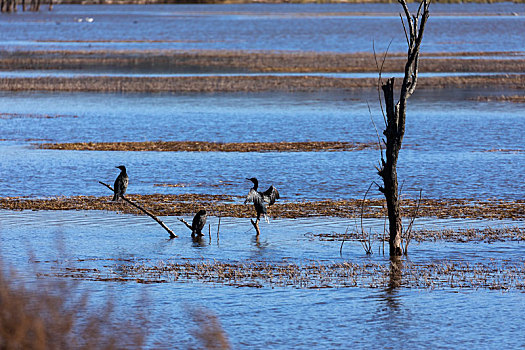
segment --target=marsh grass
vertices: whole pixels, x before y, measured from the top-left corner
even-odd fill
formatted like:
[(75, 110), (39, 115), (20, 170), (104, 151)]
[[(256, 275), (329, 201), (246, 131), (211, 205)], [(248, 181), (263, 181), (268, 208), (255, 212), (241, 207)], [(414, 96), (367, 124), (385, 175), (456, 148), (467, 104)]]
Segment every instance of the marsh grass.
[[(127, 196), (135, 202), (146, 207), (158, 216), (175, 216), (192, 215), (203, 207), (213, 211), (213, 216), (246, 218), (252, 215), (250, 206), (236, 203), (241, 201), (242, 196), (222, 195), (208, 195), (192, 194), (170, 195), (159, 194), (143, 195), (131, 194)], [(422, 199), (418, 213), (418, 217), (453, 218), (508, 219), (517, 220), (525, 219), (525, 200), (504, 200), (496, 199), (486, 200), (464, 199)], [(42, 198), (37, 199), (16, 197), (0, 197), (0, 209), (15, 210), (96, 210), (115, 211), (132, 214), (143, 215), (140, 211), (128, 206), (117, 205), (109, 200), (108, 196), (103, 197), (87, 196), (66, 197)], [(360, 218), (363, 201), (359, 199), (329, 200), (277, 203), (272, 206), (271, 217), (293, 218), (317, 216), (332, 217)], [(367, 199), (364, 204), (363, 218), (385, 218), (384, 199)], [(408, 213), (413, 213), (417, 205), (417, 200), (407, 199), (402, 202), (402, 210)]]
[[(22, 283), (13, 270), (7, 270), (0, 260), (0, 349), (10, 350), (25, 349), (43, 350), (82, 349), (86, 350), (97, 349), (111, 350), (116, 349), (141, 349), (146, 347), (146, 341), (157, 321), (164, 323), (166, 319), (158, 320), (147, 315), (149, 299), (144, 293), (138, 301), (142, 309), (127, 306), (125, 319), (115, 306), (114, 297), (108, 293), (99, 301), (94, 302), (92, 292), (81, 287), (77, 279), (81, 279), (88, 274), (95, 273), (97, 269), (89, 268), (77, 269), (70, 266), (59, 267), (75, 277), (68, 279), (47, 278), (48, 274), (38, 273), (40, 278), (30, 283)], [(188, 308), (188, 313), (192, 320), (188, 325), (193, 328), (187, 330), (193, 339), (201, 344), (203, 349), (222, 350), (231, 348), (227, 334), (223, 329), (218, 318), (211, 310), (201, 307)], [(185, 336), (169, 332), (162, 336), (163, 341), (162, 346), (168, 348), (177, 348), (180, 338)]]
[[(109, 76), (49, 77), (26, 77), (16, 78), (8, 77), (0, 78), (0, 90), (7, 91), (54, 91), (77, 92), (147, 92), (151, 93), (162, 92), (178, 93), (245, 92), (262, 92), (273, 91), (298, 92), (336, 91), (354, 89), (368, 89), (376, 83), (377, 78), (343, 78), (324, 76), (314, 76), (306, 74), (304, 75), (267, 75), (251, 76), (247, 75), (227, 76), (212, 75), (208, 76), (153, 77)], [(442, 76), (432, 77), (420, 77), (418, 84), (421, 88), (479, 88), (494, 87), (509, 88), (522, 90), (525, 85), (525, 76), (521, 74), (503, 73), (491, 75)]]
[(200, 307), (188, 307), (187, 311), (196, 326), (189, 331), (197, 341), (198, 340), (204, 349), (215, 350), (227, 350), (232, 348), (226, 333), (222, 327), (219, 319), (213, 312), (206, 308)]
[[(20, 51), (0, 53), (0, 69), (88, 69), (92, 67), (98, 71), (102, 69), (110, 71), (125, 71), (131, 69), (144, 71), (189, 73), (194, 72), (287, 72), (300, 73), (323, 72), (378, 72), (372, 53), (333, 53), (254, 51), (205, 50), (193, 51), (119, 51), (115, 50), (89, 51)], [(427, 72), (519, 72), (525, 70), (525, 61), (519, 52), (438, 52), (421, 55), (421, 70)], [(384, 65), (384, 72), (403, 72), (405, 60), (403, 54), (391, 52), (386, 59)], [(501, 56), (506, 58), (491, 58), (495, 56)], [(79, 42), (77, 41), (61, 41), (56, 42)]]
[[(466, 229), (449, 229), (433, 230), (425, 229), (413, 230), (413, 234), (412, 239), (418, 242), (441, 241), (460, 243), (471, 242), (490, 242), (521, 241), (525, 241), (525, 229), (521, 227), (511, 227), (502, 228)], [(361, 232), (357, 231), (348, 231), (343, 234), (334, 231), (326, 233), (321, 232), (317, 233), (310, 232), (306, 236), (318, 239), (321, 241), (344, 241), (361, 240), (362, 236)], [(375, 241), (388, 241), (388, 237), (381, 235), (373, 235)]]
[(117, 320), (111, 299), (107, 299), (104, 304), (94, 308), (90, 304), (90, 294), (76, 289), (76, 281), (56, 280), (39, 280), (28, 286), (18, 281), (15, 272), (4, 273), (4, 266), (0, 266), (0, 349), (7, 349), (106, 349), (141, 348), (148, 332), (144, 316), (139, 314), (130, 322), (123, 320)]
[(525, 264), (521, 262), (500, 261), (478, 262), (463, 262), (444, 260), (417, 263), (406, 260), (396, 266), (396, 271), (392, 271), (392, 266), (387, 262), (377, 262), (366, 260), (359, 262), (306, 261), (299, 263), (293, 263), (286, 260), (279, 261), (239, 261), (235, 262), (210, 260), (194, 261), (177, 261), (165, 260), (154, 262), (118, 261), (119, 272), (115, 274), (109, 264), (106, 270), (93, 273), (79, 266), (78, 271), (60, 270), (50, 273), (56, 277), (118, 282), (157, 283), (185, 283), (194, 281), (240, 287), (261, 288), (288, 287), (302, 289), (343, 288), (355, 287), (366, 288), (387, 288), (391, 285), (392, 273), (395, 273), (398, 287), (430, 289), (480, 289), (525, 290)]
[(498, 96), (479, 96), (476, 98), (474, 98), (474, 100), (482, 102), (504, 102), (521, 103), (525, 103), (525, 95), (502, 95)]
[(70, 150), (109, 151), (155, 151), (178, 152), (309, 152), (332, 151), (354, 151), (377, 148), (374, 143), (330, 142), (312, 142), (256, 142), (234, 143), (211, 142), (199, 141), (151, 141), (149, 142), (100, 142), (64, 143), (43, 143), (34, 145), (41, 149)]

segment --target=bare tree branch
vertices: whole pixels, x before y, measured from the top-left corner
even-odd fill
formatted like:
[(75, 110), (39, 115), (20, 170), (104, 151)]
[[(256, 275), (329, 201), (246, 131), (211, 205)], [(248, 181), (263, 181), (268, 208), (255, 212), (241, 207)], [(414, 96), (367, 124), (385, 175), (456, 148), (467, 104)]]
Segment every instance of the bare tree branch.
[(401, 14), (399, 14), (401, 21), (404, 31), (406, 40), (407, 42), (407, 46), (411, 46), (410, 45), (409, 37), (407, 33), (405, 24), (403, 18)]
[[(127, 203), (136, 208), (140, 210), (153, 219), (170, 234), (170, 238), (174, 238), (179, 237), (170, 229), (159, 219), (153, 214), (141, 206), (133, 202), (127, 198), (123, 195), (119, 196)], [(99, 183), (105, 186), (113, 192), (114, 190), (111, 186), (101, 181), (99, 181)]]
[(191, 225), (186, 221), (184, 220), (186, 219), (180, 218), (179, 217), (179, 221), (181, 221), (184, 225), (185, 223), (185, 226), (191, 230), (193, 230)]

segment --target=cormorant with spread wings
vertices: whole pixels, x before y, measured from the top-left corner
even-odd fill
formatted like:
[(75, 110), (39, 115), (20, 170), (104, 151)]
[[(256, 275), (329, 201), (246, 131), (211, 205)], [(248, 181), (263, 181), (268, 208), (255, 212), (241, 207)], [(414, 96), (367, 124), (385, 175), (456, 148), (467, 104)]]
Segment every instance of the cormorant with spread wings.
[(276, 200), (280, 198), (279, 193), (273, 185), (269, 187), (266, 191), (262, 192), (258, 192), (258, 180), (254, 177), (246, 179), (253, 183), (253, 186), (250, 190), (244, 204), (252, 201), (257, 214), (256, 225), (259, 221), (262, 214), (264, 218), (269, 224), (269, 222), (267, 215), (267, 210), (266, 203), (269, 206), (274, 204)]

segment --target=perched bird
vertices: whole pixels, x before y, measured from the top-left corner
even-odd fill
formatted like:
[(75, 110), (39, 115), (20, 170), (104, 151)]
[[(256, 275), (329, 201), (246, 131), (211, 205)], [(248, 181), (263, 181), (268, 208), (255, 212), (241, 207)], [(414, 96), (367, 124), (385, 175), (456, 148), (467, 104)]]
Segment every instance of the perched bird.
[(114, 195), (112, 201), (116, 201), (125, 194), (128, 184), (129, 180), (128, 175), (127, 175), (125, 166), (121, 165), (122, 166), (115, 167), (121, 170), (121, 172), (116, 179), (114, 183)]
[(262, 192), (257, 191), (258, 187), (258, 180), (255, 177), (251, 178), (246, 178), (253, 183), (253, 187), (250, 190), (246, 199), (243, 203), (253, 202), (257, 215), (256, 224), (258, 224), (261, 215), (263, 215), (264, 219), (269, 223), (267, 215), (267, 211), (266, 202), (269, 206), (274, 204), (276, 200), (280, 198), (279, 193), (273, 185), (269, 187), (266, 191)]
[(200, 210), (194, 217), (192, 221), (191, 229), (192, 231), (192, 237), (201, 236), (203, 236), (202, 231), (206, 223), (207, 218), (207, 214), (206, 210)]

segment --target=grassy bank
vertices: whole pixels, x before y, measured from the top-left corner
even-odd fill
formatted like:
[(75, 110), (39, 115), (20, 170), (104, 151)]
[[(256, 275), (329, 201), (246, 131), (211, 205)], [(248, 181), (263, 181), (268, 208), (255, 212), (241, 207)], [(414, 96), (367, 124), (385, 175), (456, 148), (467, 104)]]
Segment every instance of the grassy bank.
[[(304, 92), (364, 88), (373, 89), (377, 83), (377, 78), (336, 78), (304, 75), (306, 76), (195, 76), (173, 77), (128, 77), (90, 76), (65, 78), (59, 77), (13, 78), (0, 78), (0, 90), (9, 91), (56, 91), (79, 92), (169, 92), (189, 93), (194, 92), (231, 92), (300, 91)], [(419, 78), (418, 83), (418, 88), (447, 88), (498, 87), (523, 90), (525, 86), (525, 75), (515, 75), (507, 74), (486, 76), (481, 75), (465, 76), (433, 77)]]
[[(212, 216), (250, 218), (254, 214), (252, 205), (237, 204), (242, 202), (243, 197), (227, 195), (208, 195), (192, 194), (170, 195), (159, 194), (143, 195), (132, 194), (126, 197), (147, 208), (158, 215), (167, 216), (193, 215), (202, 208), (206, 208)], [(417, 216), (443, 218), (457, 218), (504, 219), (521, 220), (525, 218), (525, 201), (521, 200), (512, 201), (498, 200), (449, 199), (422, 199)], [(111, 196), (100, 197), (92, 196), (73, 196), (42, 199), (35, 199), (12, 197), (6, 197), (0, 198), (0, 209), (15, 210), (103, 210), (142, 215), (143, 213), (123, 202), (111, 202)], [(294, 218), (315, 216), (357, 218), (361, 216), (361, 207), (363, 203), (361, 199), (351, 199), (347, 200), (329, 200), (275, 203), (269, 210), (269, 215), (273, 217), (288, 218)], [(364, 202), (363, 211), (364, 217), (381, 218), (386, 217), (386, 208), (384, 200), (372, 199)], [(405, 216), (410, 216), (415, 212), (416, 204), (415, 200), (405, 199), (402, 203), (402, 209)]]

